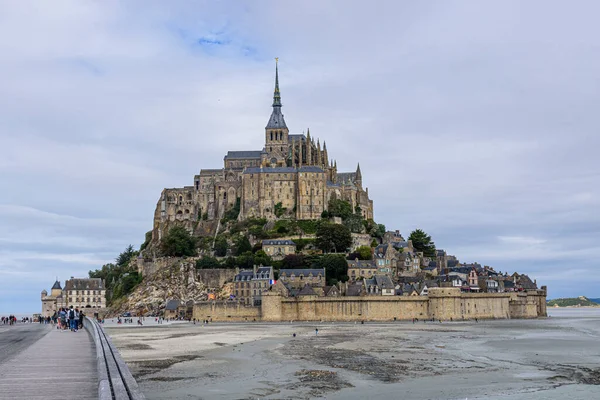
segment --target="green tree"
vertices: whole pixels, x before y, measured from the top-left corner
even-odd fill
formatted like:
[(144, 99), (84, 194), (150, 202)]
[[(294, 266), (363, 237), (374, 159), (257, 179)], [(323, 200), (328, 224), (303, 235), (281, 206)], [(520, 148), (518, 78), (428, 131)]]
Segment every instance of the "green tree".
[(225, 212), (223, 218), (225, 221), (232, 221), (237, 220), (240, 211), (241, 205), (241, 198), (237, 197), (234, 206), (230, 209)]
[(306, 266), (305, 263), (304, 256), (301, 254), (288, 254), (283, 258), (282, 263), (282, 268), (286, 269), (290, 269), (301, 268)]
[(364, 229), (363, 220), (362, 216), (359, 214), (353, 214), (349, 216), (342, 222), (353, 233), (362, 233)]
[(347, 262), (344, 256), (340, 254), (325, 254), (317, 263), (318, 267), (325, 268), (326, 273), (326, 277), (329, 284), (332, 284), (339, 281), (348, 281), (347, 270)]
[(196, 261), (196, 268), (199, 269), (206, 269), (219, 268), (222, 266), (221, 265), (217, 259), (213, 257), (209, 256), (206, 256)]
[(163, 255), (168, 256), (180, 257), (187, 256), (196, 256), (196, 246), (197, 240), (189, 234), (189, 233), (183, 226), (177, 226), (170, 229), (168, 233), (162, 239), (160, 247)]
[(416, 229), (409, 235), (408, 240), (412, 241), (413, 248), (418, 252), (422, 252), (426, 257), (435, 257), (436, 250), (435, 245), (430, 236), (420, 229)]
[(222, 236), (218, 236), (215, 242), (214, 247), (215, 255), (219, 257), (224, 257), (227, 253), (228, 247), (229, 247), (226, 239)]
[(316, 240), (315, 242), (316, 246), (324, 252), (346, 252), (352, 243), (352, 238), (350, 230), (345, 225), (327, 223), (319, 224), (316, 234)]
[(274, 211), (277, 218), (281, 217), (287, 210), (288, 209), (282, 206), (282, 202), (278, 202), (274, 207)]
[(372, 256), (371, 247), (367, 246), (360, 246), (352, 253), (348, 256), (348, 259), (353, 260), (357, 258), (360, 260), (368, 260), (372, 259)]
[(252, 247), (248, 238), (246, 235), (241, 235), (236, 238), (234, 242), (235, 254), (238, 255), (242, 254), (249, 251), (252, 251)]
[(139, 252), (135, 251), (132, 245), (129, 245), (124, 251), (120, 253), (118, 257), (114, 260), (118, 266), (124, 266), (129, 263), (132, 257), (136, 256)]
[(334, 217), (341, 217), (343, 221), (353, 214), (352, 207), (349, 202), (343, 200), (335, 199), (331, 199), (328, 204), (328, 212), (329, 216)]

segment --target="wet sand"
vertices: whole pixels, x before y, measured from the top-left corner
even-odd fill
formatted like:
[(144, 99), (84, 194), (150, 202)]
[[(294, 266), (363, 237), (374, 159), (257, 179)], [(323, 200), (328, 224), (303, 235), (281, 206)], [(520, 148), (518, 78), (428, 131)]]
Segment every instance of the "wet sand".
[(600, 309), (551, 309), (551, 318), (535, 320), (506, 320), (433, 323), (429, 322), (367, 323), (363, 325), (351, 323), (286, 323), (274, 324), (260, 323), (195, 325), (187, 323), (158, 325), (148, 319), (145, 326), (116, 326), (108, 322), (105, 326), (148, 399), (354, 399), (377, 398), (428, 399), (587, 399), (600, 398)]

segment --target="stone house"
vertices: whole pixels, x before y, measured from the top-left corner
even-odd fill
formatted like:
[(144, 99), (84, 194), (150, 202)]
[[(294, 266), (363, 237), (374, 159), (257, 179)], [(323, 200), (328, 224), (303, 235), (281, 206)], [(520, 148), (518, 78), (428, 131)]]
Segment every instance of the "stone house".
[(391, 296), (395, 295), (395, 287), (390, 277), (386, 275), (374, 275), (372, 278), (363, 280), (364, 288), (367, 295), (372, 295)]
[(389, 276), (393, 276), (397, 275), (398, 264), (399, 258), (399, 252), (390, 244), (383, 244), (375, 247), (373, 254), (373, 258), (377, 267), (377, 274), (385, 274)]
[(274, 260), (278, 260), (282, 259), (287, 255), (291, 254), (295, 254), (296, 250), (296, 244), (291, 240), (262, 240), (262, 250)]
[(261, 305), (262, 293), (270, 288), (271, 285), (275, 283), (274, 278), (273, 266), (254, 266), (253, 270), (242, 270), (234, 277), (233, 284), (233, 297), (243, 304), (256, 306)]
[(182, 314), (181, 309), (182, 302), (180, 300), (176, 299), (170, 299), (172, 300), (168, 300), (165, 306), (164, 314), (164, 318), (169, 319), (177, 319), (181, 317), (184, 317), (184, 311)]
[(333, 286), (325, 286), (323, 289), (323, 295), (326, 297), (338, 297), (341, 295), (339, 289), (336, 285), (331, 285)]
[(63, 296), (63, 291), (60, 283), (57, 279), (51, 289), (51, 293), (49, 296), (46, 290), (41, 291), (42, 312), (42, 316), (45, 317), (53, 316), (55, 312), (56, 312), (61, 308), (67, 307), (66, 296)]
[(71, 304), (75, 308), (93, 309), (96, 310), (106, 308), (106, 287), (104, 281), (99, 278), (73, 278), (66, 281), (64, 291), (67, 297), (67, 303), (70, 308)]
[(353, 260), (347, 260), (348, 270), (347, 274), (351, 281), (355, 281), (360, 278), (370, 278), (377, 273), (378, 269), (374, 261), (372, 260), (360, 260), (357, 259)]
[(287, 286), (293, 288), (303, 288), (308, 284), (309, 286), (324, 287), (326, 284), (325, 268), (319, 269), (281, 269), (279, 273), (279, 280), (283, 282)]

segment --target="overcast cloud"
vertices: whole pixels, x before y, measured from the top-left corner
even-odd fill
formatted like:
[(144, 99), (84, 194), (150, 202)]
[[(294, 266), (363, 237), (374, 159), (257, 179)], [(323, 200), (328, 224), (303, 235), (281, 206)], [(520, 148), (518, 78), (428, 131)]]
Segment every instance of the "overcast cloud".
[(115, 258), (130, 242), (138, 247), (152, 226), (153, 211), (162, 188), (191, 185), (200, 168), (219, 168), (227, 150), (261, 150), (272, 97), (275, 56), (280, 57), (280, 78), (284, 115), (293, 134), (310, 127), (312, 135), (326, 141), (330, 156), (337, 159), (339, 170), (354, 171), (358, 160), (375, 206), (376, 221), (407, 234), (418, 226), (432, 235), (437, 245), (465, 262), (477, 261), (503, 271), (527, 273), (549, 287), (549, 297), (586, 295), (600, 297), (597, 255), (600, 251), (600, 163), (598, 159), (600, 116), (600, 6), (598, 2), (508, 1), (371, 2), (341, 1), (266, 2), (1, 1), (0, 10), (0, 312), (40, 312), (39, 292), (50, 289), (55, 278), (81, 277)]

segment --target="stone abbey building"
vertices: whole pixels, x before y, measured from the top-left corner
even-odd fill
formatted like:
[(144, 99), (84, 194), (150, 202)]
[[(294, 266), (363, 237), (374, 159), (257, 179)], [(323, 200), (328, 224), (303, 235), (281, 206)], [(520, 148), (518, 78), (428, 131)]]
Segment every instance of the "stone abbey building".
[(373, 219), (373, 202), (369, 198), (367, 189), (363, 187), (361, 170), (358, 164), (355, 172), (338, 172), (336, 161), (331, 160), (325, 142), (322, 147), (319, 140), (312, 137), (308, 129), (306, 134), (290, 134), (281, 110), (282, 106), (278, 78), (278, 67), (276, 66), (275, 85), (271, 115), (265, 128), (263, 149), (254, 151), (229, 151), (224, 158), (224, 167), (217, 169), (203, 169), (194, 178), (193, 186), (164, 189), (157, 204), (154, 220), (153, 239), (160, 240), (164, 225), (171, 221), (219, 220), (227, 210), (239, 204), (240, 210), (239, 219), (254, 217), (274, 219), (284, 211), (286, 216), (297, 219), (319, 219), (332, 198), (342, 199), (349, 202), (353, 208), (359, 207), (365, 219)]

